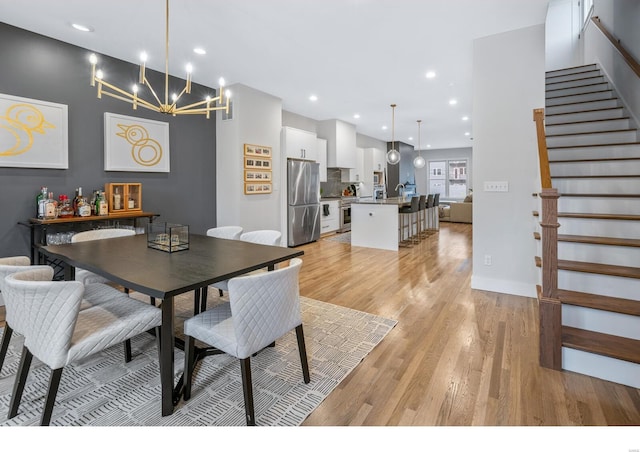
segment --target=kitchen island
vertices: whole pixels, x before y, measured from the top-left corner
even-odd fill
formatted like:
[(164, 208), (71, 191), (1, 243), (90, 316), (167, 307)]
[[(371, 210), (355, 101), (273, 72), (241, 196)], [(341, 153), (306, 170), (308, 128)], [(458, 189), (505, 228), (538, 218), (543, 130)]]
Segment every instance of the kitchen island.
[(380, 199), (364, 198), (354, 200), (351, 205), (351, 245), (397, 251), (399, 247), (399, 218), (398, 209), (402, 206), (407, 206), (411, 204), (410, 198), (395, 198)]

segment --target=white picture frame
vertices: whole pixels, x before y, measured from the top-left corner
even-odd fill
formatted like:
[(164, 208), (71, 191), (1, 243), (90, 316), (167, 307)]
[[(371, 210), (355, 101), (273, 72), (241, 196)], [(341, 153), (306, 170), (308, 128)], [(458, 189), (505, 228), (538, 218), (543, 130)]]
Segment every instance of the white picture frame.
[(66, 105), (22, 97), (18, 97), (0, 93), (0, 167), (48, 168), (55, 169), (68, 169), (68, 106)]
[(106, 112), (104, 116), (105, 120), (104, 129), (104, 171), (153, 172), (170, 172), (169, 123), (140, 118), (121, 115)]

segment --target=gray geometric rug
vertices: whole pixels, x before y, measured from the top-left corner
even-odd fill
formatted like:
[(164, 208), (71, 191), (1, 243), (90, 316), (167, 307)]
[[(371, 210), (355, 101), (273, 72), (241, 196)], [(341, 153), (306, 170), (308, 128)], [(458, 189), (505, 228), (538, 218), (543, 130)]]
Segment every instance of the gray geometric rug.
[[(187, 402), (181, 401), (172, 415), (163, 418), (160, 414), (160, 382), (155, 339), (149, 335), (142, 335), (132, 339), (133, 359), (129, 364), (124, 362), (122, 345), (118, 345), (65, 368), (50, 425), (133, 426), (245, 426), (243, 393), (238, 360), (227, 355), (210, 356), (199, 362), (194, 375), (191, 399)], [(308, 416), (355, 367), (361, 362), (395, 325), (396, 321), (307, 298), (301, 297), (303, 324), (311, 377), (310, 384), (304, 385), (294, 330), (276, 342), (275, 348), (267, 348), (251, 359), (256, 423), (265, 426), (299, 426)], [(19, 362), (22, 340), (14, 334), (0, 377), (0, 426), (39, 425), (50, 370), (34, 358), (25, 389), (18, 416), (10, 420), (6, 418), (12, 389)], [(183, 351), (175, 349), (175, 368), (176, 382), (182, 372)]]
[(351, 232), (346, 232), (344, 233), (338, 233), (334, 235), (329, 236), (323, 239), (324, 240), (333, 242), (346, 243), (350, 244), (351, 242)]

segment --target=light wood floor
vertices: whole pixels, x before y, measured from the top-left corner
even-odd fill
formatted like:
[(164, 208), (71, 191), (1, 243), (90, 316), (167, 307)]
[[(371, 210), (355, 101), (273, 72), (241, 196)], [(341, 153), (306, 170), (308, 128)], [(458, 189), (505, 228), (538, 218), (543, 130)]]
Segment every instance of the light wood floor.
[(640, 390), (569, 372), (559, 372), (540, 368), (537, 361), (538, 347), (537, 301), (533, 299), (470, 289), (472, 244), (471, 225), (442, 222), (440, 231), (411, 248), (394, 252), (362, 248), (324, 240), (301, 247), (305, 252), (300, 281), (301, 295), (398, 320), (398, 324), (390, 333), (305, 421), (303, 425), (362, 426), (404, 425), (437, 426), (640, 425)]
[[(388, 335), (303, 423), (307, 426), (400, 426), (501, 426), (640, 425), (640, 390), (569, 372), (558, 372), (540, 368), (537, 362), (538, 340), (537, 307), (534, 299), (470, 289), (472, 244), (471, 225), (442, 223), (440, 230), (413, 247), (394, 252), (362, 248), (325, 240), (300, 247), (305, 251), (300, 278), (301, 295), (397, 320), (398, 324)], [(4, 310), (0, 307), (0, 327), (4, 320)]]

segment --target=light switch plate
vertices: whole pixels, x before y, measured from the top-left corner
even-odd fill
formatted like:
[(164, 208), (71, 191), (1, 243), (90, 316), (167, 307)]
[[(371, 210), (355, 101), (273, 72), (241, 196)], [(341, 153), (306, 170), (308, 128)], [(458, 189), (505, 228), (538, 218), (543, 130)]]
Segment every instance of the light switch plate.
[(484, 191), (487, 192), (508, 192), (508, 181), (485, 181), (484, 184)]

